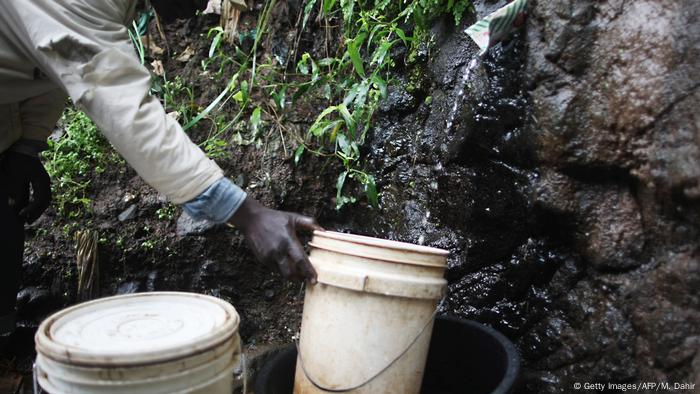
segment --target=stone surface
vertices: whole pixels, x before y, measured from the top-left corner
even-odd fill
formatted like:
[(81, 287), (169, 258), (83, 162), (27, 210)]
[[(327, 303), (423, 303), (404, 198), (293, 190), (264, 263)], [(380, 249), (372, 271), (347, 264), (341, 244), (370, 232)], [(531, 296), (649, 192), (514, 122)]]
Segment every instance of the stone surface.
[[(700, 176), (700, 123), (696, 112), (700, 82), (700, 4), (692, 1), (602, 1), (539, 1), (532, 7), (526, 37), (529, 48), (524, 79), (529, 91), (532, 117), (524, 134), (532, 143), (538, 175), (532, 184), (536, 221), (548, 220), (552, 232), (567, 234), (558, 241), (579, 259), (583, 273), (565, 298), (554, 298), (552, 314), (558, 317), (553, 330), (550, 316), (519, 340), (528, 369), (525, 392), (568, 392), (575, 381), (627, 381), (654, 379), (658, 381), (693, 382), (700, 372), (692, 362), (699, 348), (695, 342), (700, 329), (700, 300), (698, 296), (700, 222), (696, 191)], [(553, 343), (542, 348), (536, 342), (553, 335)]]
[(125, 210), (118, 215), (118, 220), (121, 222), (125, 222), (125, 221), (133, 219), (136, 213), (137, 209), (136, 205), (132, 204)]
[(183, 211), (181, 215), (177, 221), (177, 229), (176, 231), (178, 236), (199, 235), (216, 226), (216, 224), (212, 222), (206, 220), (196, 221), (185, 212)]
[(120, 295), (125, 294), (130, 294), (138, 292), (141, 290), (141, 285), (139, 282), (135, 281), (130, 281), (119, 284), (116, 291), (116, 294)]

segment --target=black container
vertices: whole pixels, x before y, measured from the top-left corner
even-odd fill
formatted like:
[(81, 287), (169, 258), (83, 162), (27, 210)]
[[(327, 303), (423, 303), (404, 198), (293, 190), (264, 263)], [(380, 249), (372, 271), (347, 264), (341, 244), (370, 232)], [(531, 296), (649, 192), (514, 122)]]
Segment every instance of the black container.
[[(511, 341), (495, 330), (476, 322), (449, 317), (438, 317), (435, 322), (421, 391), (422, 394), (507, 394), (514, 392), (520, 369), (520, 362), (518, 353)], [(297, 351), (294, 345), (290, 345), (267, 361), (255, 380), (255, 394), (291, 394), (293, 390)]]

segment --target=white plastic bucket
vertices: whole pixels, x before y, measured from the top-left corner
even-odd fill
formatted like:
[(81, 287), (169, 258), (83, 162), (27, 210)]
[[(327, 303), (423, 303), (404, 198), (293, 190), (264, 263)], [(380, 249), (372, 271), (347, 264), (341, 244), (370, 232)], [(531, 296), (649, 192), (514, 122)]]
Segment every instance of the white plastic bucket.
[(444, 274), (448, 252), (440, 249), (347, 234), (316, 231), (311, 244), (310, 260), (318, 274), (318, 283), (307, 288), (304, 305), (294, 389), (295, 394), (336, 392), (363, 393), (389, 393), (412, 394), (420, 390), (437, 303), (443, 297), (446, 286)]
[(104, 394), (108, 393), (153, 394), (189, 393), (228, 394), (232, 393), (234, 371), (240, 368), (240, 341), (238, 333), (239, 317), (232, 305), (217, 298), (197, 294), (170, 292), (153, 292), (105, 298), (77, 305), (54, 314), (41, 324), (36, 335), (36, 377), (42, 389), (51, 394)]

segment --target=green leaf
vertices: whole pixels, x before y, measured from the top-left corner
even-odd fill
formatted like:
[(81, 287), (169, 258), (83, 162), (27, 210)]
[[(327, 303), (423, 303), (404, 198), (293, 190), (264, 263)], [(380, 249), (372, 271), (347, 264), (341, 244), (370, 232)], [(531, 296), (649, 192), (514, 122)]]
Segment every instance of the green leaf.
[(372, 78), (372, 82), (377, 89), (379, 89), (382, 97), (386, 97), (387, 93), (387, 84), (378, 74), (374, 74)]
[(183, 130), (187, 130), (193, 126), (210, 113), (229, 92), (228, 87), (217, 96), (215, 100), (211, 103), (202, 111), (194, 118), (188, 122), (184, 127), (183, 125)]
[(253, 138), (256, 138), (258, 134), (259, 128), (262, 122), (261, 119), (261, 109), (260, 107), (256, 107), (253, 111), (250, 117), (249, 121), (251, 126), (251, 130)]
[(331, 88), (329, 84), (324, 84), (323, 89), (323, 97), (327, 99), (328, 100), (330, 100), (332, 96)]
[(217, 27), (212, 29), (208, 32), (208, 37), (210, 37), (212, 33), (216, 33), (210, 47), (208, 57), (211, 58), (213, 57), (216, 51), (219, 47), (225, 33), (222, 27)]
[(375, 51), (370, 64), (377, 64), (379, 68), (383, 65), (386, 55), (388, 51), (392, 46), (394, 42), (387, 41), (383, 41), (380, 45)]
[(338, 112), (340, 113), (346, 125), (352, 136), (354, 136), (354, 135), (356, 128), (356, 124), (354, 119), (345, 104), (339, 104), (337, 107)]
[(346, 156), (350, 156), (351, 154), (351, 148), (349, 142), (347, 138), (344, 134), (338, 134), (336, 138), (337, 143), (341, 150)]
[[(327, 134), (330, 130), (334, 131), (331, 133), (334, 134), (337, 129), (343, 124), (343, 120), (336, 120), (332, 121), (323, 121), (317, 125), (312, 125), (310, 131), (313, 135), (317, 137), (321, 137)], [(330, 138), (332, 140), (335, 138), (334, 135), (331, 135)]]
[(312, 125), (309, 129), (309, 133), (317, 137), (320, 137), (326, 134), (326, 132), (334, 127), (341, 122), (340, 120), (330, 121), (324, 120), (325, 117), (331, 113), (337, 110), (337, 106), (332, 106), (327, 108), (320, 114)]
[(329, 107), (328, 107), (321, 112), (317, 118), (316, 121), (317, 122), (324, 118), (329, 114), (337, 110), (339, 108), (335, 106), (331, 106)]
[(319, 71), (319, 67), (313, 59), (311, 59), (312, 75), (312, 82), (316, 82), (320, 78)]
[(306, 147), (302, 144), (295, 150), (294, 157), (294, 162), (295, 166), (298, 165), (304, 152), (305, 148)]
[(242, 90), (240, 90), (231, 97), (240, 105), (242, 105), (244, 101), (244, 94)]
[(348, 24), (350, 23), (352, 19), (355, 1), (356, 0), (340, 0), (340, 2), (343, 14), (343, 18), (345, 23)]
[(270, 92), (270, 96), (272, 97), (274, 102), (277, 109), (277, 110), (282, 111), (285, 109), (286, 99), (286, 86), (284, 86), (278, 91), (272, 91)]
[(363, 80), (357, 87), (357, 93), (354, 100), (354, 108), (364, 108), (366, 101), (367, 96), (370, 86), (369, 80)]
[(375, 179), (372, 175), (367, 175), (365, 185), (365, 192), (369, 202), (374, 208), (378, 208), (378, 196)]
[(360, 155), (359, 148), (356, 142), (354, 140), (350, 145), (350, 151), (351, 153), (347, 156), (355, 158), (359, 158)]
[(386, 6), (392, 1), (390, 0), (375, 0), (375, 9), (382, 11), (386, 8)]
[(334, 58), (324, 58), (320, 60), (319, 59), (318, 64), (323, 67), (334, 65), (333, 64), (338, 61), (338, 59)]
[(355, 84), (347, 93), (343, 100), (343, 104), (347, 106), (351, 105), (355, 99), (358, 93), (359, 87), (360, 84)]
[[(380, 24), (376, 24), (372, 29), (369, 35), (369, 37), (367, 43), (367, 49), (369, 50), (374, 41), (373, 40), (375, 35), (378, 31), (384, 27), (384, 26)], [(383, 34), (379, 35), (381, 36), (385, 35)]]
[(309, 72), (308, 63), (310, 56), (308, 53), (304, 53), (301, 58), (297, 64), (297, 70), (304, 75), (308, 75)]
[(352, 40), (348, 42), (348, 50), (347, 52), (350, 58), (354, 68), (357, 73), (363, 78), (365, 78), (365, 73), (362, 60), (360, 54), (358, 46), (356, 40)]
[(413, 38), (411, 37), (407, 37), (402, 29), (395, 27), (394, 30), (402, 41), (403, 41), (404, 45), (408, 45), (408, 42), (413, 40)]
[(329, 14), (336, 2), (336, 0), (324, 0), (323, 7), (323, 9), (324, 13)]
[(340, 203), (342, 195), (342, 190), (344, 186), (348, 173), (348, 171), (343, 171), (339, 176), (336, 183), (337, 195), (336, 193), (337, 206), (338, 210), (341, 206), (342, 208), (342, 203)]

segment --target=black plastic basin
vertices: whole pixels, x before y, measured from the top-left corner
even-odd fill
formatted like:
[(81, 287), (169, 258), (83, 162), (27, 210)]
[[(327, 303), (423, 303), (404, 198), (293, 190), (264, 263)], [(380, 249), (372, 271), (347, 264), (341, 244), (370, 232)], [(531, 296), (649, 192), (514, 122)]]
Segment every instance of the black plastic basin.
[[(508, 339), (493, 329), (476, 322), (449, 317), (438, 317), (435, 322), (421, 392), (423, 394), (509, 394), (515, 389), (520, 369), (519, 353)], [(292, 394), (297, 352), (293, 344), (271, 358), (266, 362), (255, 380), (255, 394)]]

